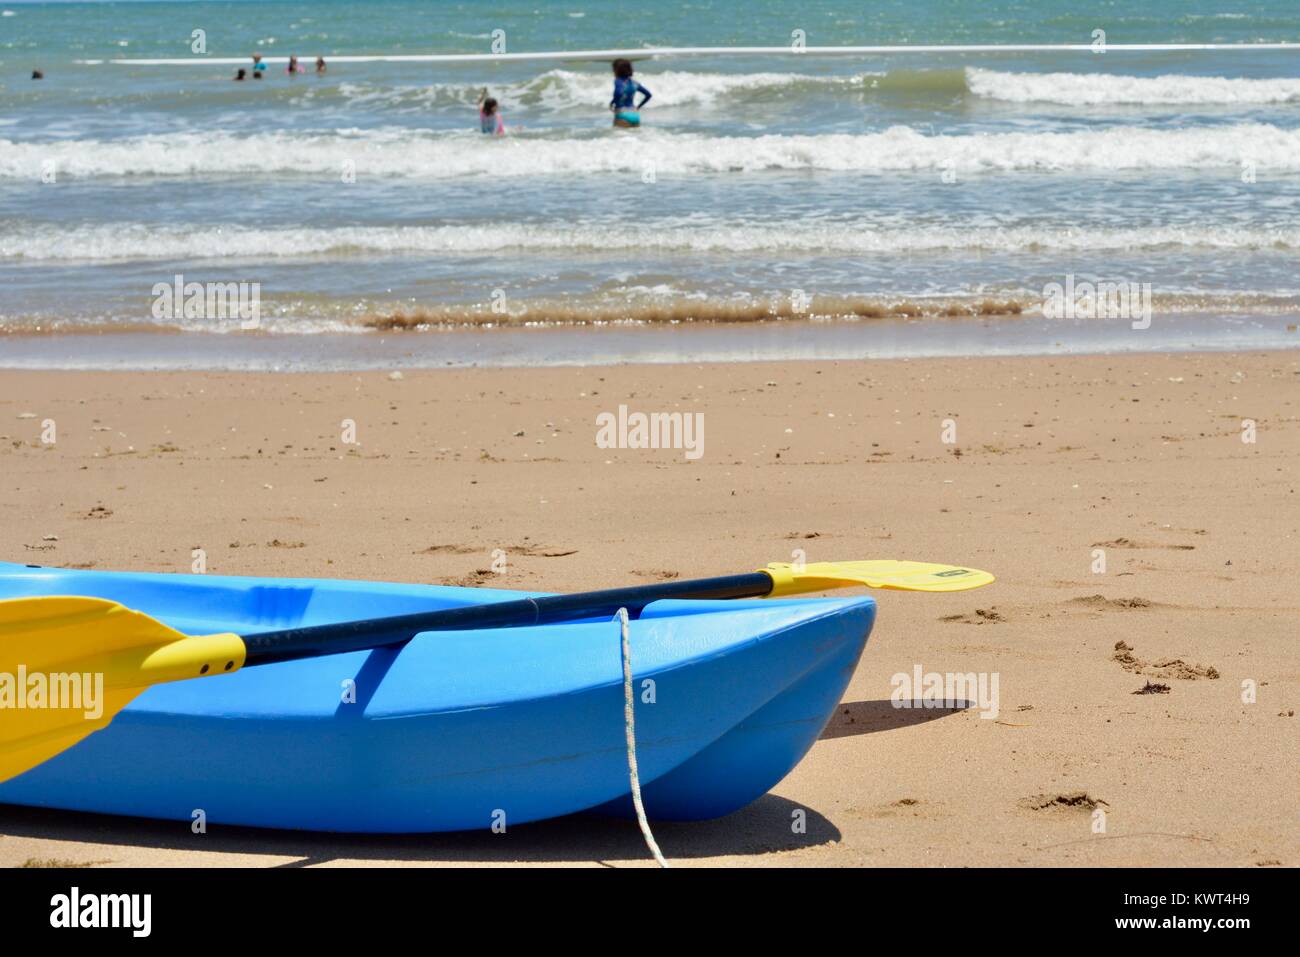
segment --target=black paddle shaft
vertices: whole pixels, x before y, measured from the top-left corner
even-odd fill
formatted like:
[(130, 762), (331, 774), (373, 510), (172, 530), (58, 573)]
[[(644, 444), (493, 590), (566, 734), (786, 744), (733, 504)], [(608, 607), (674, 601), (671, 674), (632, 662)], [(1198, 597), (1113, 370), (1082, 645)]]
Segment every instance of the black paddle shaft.
[(524, 626), (613, 616), (621, 608), (627, 608), (629, 615), (636, 618), (647, 604), (661, 599), (729, 599), (766, 596), (773, 589), (773, 580), (765, 571), (747, 574), (482, 604), (382, 618), (351, 621), (282, 630), (242, 636), (246, 646), (246, 666), (406, 643), (419, 632)]

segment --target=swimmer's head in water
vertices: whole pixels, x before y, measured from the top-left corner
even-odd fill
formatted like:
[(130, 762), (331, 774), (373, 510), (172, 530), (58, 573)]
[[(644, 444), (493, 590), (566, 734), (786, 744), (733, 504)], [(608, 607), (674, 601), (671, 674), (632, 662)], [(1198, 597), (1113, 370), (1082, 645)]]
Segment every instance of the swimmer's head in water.
[(614, 74), (617, 78), (624, 79), (632, 77), (634, 71), (632, 63), (628, 59), (620, 58), (613, 61), (612, 66)]
[(489, 97), (484, 100), (482, 106), (482, 112), (486, 115), (490, 116), (495, 114), (498, 107), (498, 101), (494, 98)]

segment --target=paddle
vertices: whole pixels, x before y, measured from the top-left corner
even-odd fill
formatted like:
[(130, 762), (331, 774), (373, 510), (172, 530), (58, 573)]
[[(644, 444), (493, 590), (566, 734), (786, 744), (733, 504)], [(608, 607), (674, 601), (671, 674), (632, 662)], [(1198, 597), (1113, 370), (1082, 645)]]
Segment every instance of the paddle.
[[(404, 643), (421, 632), (522, 626), (611, 616), (624, 606), (634, 618), (651, 602), (666, 599), (723, 599), (792, 595), (851, 586), (934, 592), (963, 590), (991, 583), (994, 576), (982, 571), (935, 564), (886, 560), (796, 565), (774, 562), (756, 573), (518, 600), (251, 634), (184, 635), (145, 614), (104, 599), (68, 595), (0, 600), (0, 782), (33, 768), (104, 727), (134, 698), (154, 684), (233, 672), (242, 667)], [(103, 683), (93, 714), (80, 696), (83, 678)], [(33, 682), (45, 689), (39, 706), (31, 701)], [(67, 705), (73, 691), (77, 691), (75, 708)], [(61, 689), (60, 706), (49, 706)]]

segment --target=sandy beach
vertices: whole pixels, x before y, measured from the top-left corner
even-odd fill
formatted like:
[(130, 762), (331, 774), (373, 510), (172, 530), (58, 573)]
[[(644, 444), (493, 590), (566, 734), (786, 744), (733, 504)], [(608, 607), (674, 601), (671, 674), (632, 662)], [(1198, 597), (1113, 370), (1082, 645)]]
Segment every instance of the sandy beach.
[[(200, 547), (213, 574), (335, 577), (565, 591), (746, 571), (803, 550), (809, 559), (900, 558), (975, 565), (1000, 579), (983, 591), (938, 595), (878, 592), (879, 620), (841, 706), (807, 759), (763, 800), (721, 821), (656, 827), (665, 855), (677, 865), (1296, 865), (1300, 860), (1296, 629), (1300, 607), (1291, 575), (1300, 527), (1300, 352), (776, 363), (297, 374), (18, 372), (0, 374), (0, 515), (6, 560), (83, 568), (186, 572)], [(213, 826), (199, 837), (187, 825), (0, 806), (0, 865), (67, 863), (92, 865), (649, 864), (636, 824), (586, 815), (486, 834), (361, 838)], [(704, 452), (597, 448), (596, 416), (619, 409), (704, 413)], [(996, 718), (970, 710), (899, 710), (890, 703), (892, 675), (922, 671), (996, 673), (1001, 694)], [(791, 810), (807, 810), (807, 833), (791, 834)], [(508, 557), (505, 575), (490, 570), (495, 548)]]

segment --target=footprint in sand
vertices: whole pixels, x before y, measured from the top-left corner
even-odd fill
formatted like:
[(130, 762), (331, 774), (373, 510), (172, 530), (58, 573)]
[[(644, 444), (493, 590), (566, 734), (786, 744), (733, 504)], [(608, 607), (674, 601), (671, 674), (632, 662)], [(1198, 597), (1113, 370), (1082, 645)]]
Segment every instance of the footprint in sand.
[(577, 553), (578, 549), (558, 549), (532, 545), (517, 545), (507, 549), (508, 553), (530, 557), (545, 557), (550, 558), (570, 556)]
[[(1122, 640), (1115, 644), (1112, 659), (1121, 665), (1125, 671), (1145, 676), (1180, 680), (1217, 679), (1221, 676), (1216, 667), (1198, 664), (1192, 665), (1181, 659), (1166, 659), (1152, 662), (1137, 658), (1134, 654), (1134, 648)], [(1134, 693), (1163, 693), (1142, 690)]]
[(1096, 594), (1089, 596), (1077, 597), (1070, 600), (1070, 604), (1085, 606), (1092, 608), (1137, 609), (1156, 607), (1156, 603), (1140, 597), (1110, 599), (1100, 594)]
[(1101, 542), (1094, 542), (1091, 547), (1098, 548), (1135, 549), (1194, 550), (1196, 546), (1188, 544), (1166, 544), (1139, 542), (1123, 537), (1109, 541)]
[(652, 579), (658, 581), (666, 581), (678, 578), (680, 573), (670, 570), (645, 570), (637, 569), (630, 572), (635, 576)]
[(441, 584), (460, 587), (480, 587), (484, 582), (500, 577), (490, 569), (476, 569), (472, 574), (455, 579), (449, 580), (444, 580)]
[(958, 614), (940, 617), (938, 620), (942, 622), (956, 622), (980, 625), (988, 623), (999, 623), (1007, 621), (1006, 617), (994, 607), (987, 609), (976, 609), (973, 614)]

